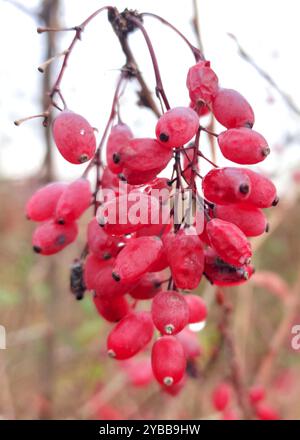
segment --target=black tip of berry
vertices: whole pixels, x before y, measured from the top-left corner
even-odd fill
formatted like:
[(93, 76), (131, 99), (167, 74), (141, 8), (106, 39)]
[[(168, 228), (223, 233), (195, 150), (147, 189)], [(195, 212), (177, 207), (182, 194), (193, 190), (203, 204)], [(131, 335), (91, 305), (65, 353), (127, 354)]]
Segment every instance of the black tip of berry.
[(106, 252), (103, 254), (103, 259), (105, 260), (109, 260), (112, 256), (110, 253)]
[(272, 206), (276, 206), (279, 202), (279, 197), (277, 196), (272, 203)]
[(64, 219), (61, 218), (57, 220), (57, 223), (61, 225), (64, 225), (65, 223)]
[(118, 178), (122, 181), (126, 182), (127, 180), (125, 176), (123, 175), (125, 174), (120, 173), (119, 175), (118, 173)]
[(169, 136), (167, 134), (163, 133), (162, 132), (159, 136), (160, 141), (165, 142), (167, 142), (169, 140)]
[(262, 149), (262, 153), (263, 157), (267, 157), (270, 153), (270, 148), (268, 147), (266, 147)]
[(41, 253), (41, 249), (42, 251), (41, 247), (37, 246), (33, 246), (33, 251), (36, 253)]
[(112, 271), (112, 276), (115, 281), (119, 282), (121, 279), (121, 278), (117, 273), (113, 272)]
[(118, 153), (114, 153), (112, 157), (114, 163), (117, 164), (120, 162), (120, 158), (121, 159), (119, 154)]
[(270, 229), (270, 225), (271, 224), (267, 223), (265, 228), (265, 232), (268, 233)]
[(245, 127), (251, 129), (252, 129), (253, 125), (253, 123), (248, 121), (247, 121), (244, 126)]
[(239, 191), (243, 194), (248, 194), (249, 190), (250, 189), (248, 184), (241, 184), (239, 187)]

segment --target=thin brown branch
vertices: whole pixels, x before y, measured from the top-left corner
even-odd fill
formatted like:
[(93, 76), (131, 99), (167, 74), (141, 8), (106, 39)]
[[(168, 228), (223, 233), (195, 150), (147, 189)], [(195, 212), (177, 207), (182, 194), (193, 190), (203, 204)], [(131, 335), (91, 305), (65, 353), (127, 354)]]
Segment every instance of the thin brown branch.
[(294, 102), (292, 98), (283, 90), (281, 88), (275, 81), (268, 72), (258, 65), (252, 56), (243, 49), (236, 36), (232, 33), (228, 33), (229, 37), (233, 39), (237, 46), (239, 55), (255, 69), (277, 92), (281, 97), (290, 110), (291, 110), (298, 116), (300, 116), (300, 110), (298, 106)]
[(204, 54), (204, 48), (201, 36), (200, 25), (199, 10), (198, 1), (200, 0), (193, 0), (193, 5), (194, 15), (192, 21), (193, 28), (196, 36), (197, 42), (197, 44), (202, 54)]

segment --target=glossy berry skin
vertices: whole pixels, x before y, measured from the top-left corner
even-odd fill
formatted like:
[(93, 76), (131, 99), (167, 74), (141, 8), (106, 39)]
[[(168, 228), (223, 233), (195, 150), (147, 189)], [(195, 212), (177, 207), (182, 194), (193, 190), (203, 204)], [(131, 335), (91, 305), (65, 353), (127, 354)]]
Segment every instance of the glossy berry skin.
[(280, 418), (278, 412), (268, 405), (266, 404), (259, 404), (256, 408), (256, 415), (258, 419), (263, 420), (279, 420)]
[(200, 296), (191, 294), (188, 294), (184, 296), (184, 297), (189, 309), (189, 323), (197, 323), (203, 321), (207, 318), (207, 307), (205, 302)]
[(222, 132), (218, 137), (218, 143), (223, 156), (233, 162), (240, 164), (255, 164), (264, 160), (270, 154), (270, 149), (265, 138), (257, 132), (248, 128), (242, 127), (244, 128), (235, 128)]
[(181, 289), (191, 290), (196, 288), (198, 286), (202, 276), (204, 265), (204, 256), (203, 247), (201, 242), (193, 227), (190, 227), (179, 230), (176, 234), (172, 232), (162, 237), (173, 279), (177, 287)]
[(78, 234), (78, 228), (76, 223), (69, 223), (65, 225), (61, 225), (54, 222), (55, 221), (50, 220), (50, 221), (43, 223), (36, 228), (33, 234), (32, 240), (33, 250), (37, 253), (44, 255), (51, 255), (56, 253), (60, 251), (75, 240)]
[(249, 169), (245, 169), (245, 172), (248, 176), (250, 180), (251, 184), (251, 190), (248, 200), (247, 198), (247, 203), (255, 206), (259, 208), (268, 208), (272, 206), (276, 206), (279, 200), (277, 196), (276, 188), (274, 184), (266, 177)]
[(93, 301), (98, 312), (100, 316), (102, 316), (106, 321), (114, 323), (119, 321), (129, 313), (130, 309), (129, 305), (124, 296), (118, 296), (114, 298), (110, 298), (99, 296), (96, 293), (93, 298)]
[(77, 219), (87, 210), (91, 203), (92, 199), (92, 195), (89, 180), (82, 178), (80, 178), (69, 184), (65, 190), (60, 197), (56, 207), (55, 216), (57, 222), (62, 224), (64, 223), (71, 222)]
[(246, 236), (250, 237), (254, 236), (258, 236), (262, 234), (266, 231), (268, 223), (265, 214), (260, 209), (245, 203), (243, 204), (221, 205), (215, 205), (214, 210), (214, 215), (215, 217), (232, 223), (239, 227), (243, 231)]
[(231, 399), (231, 387), (226, 383), (221, 383), (214, 389), (212, 397), (212, 401), (214, 408), (218, 411), (224, 411), (227, 407)]
[(92, 254), (89, 254), (86, 259), (85, 261), (84, 270), (84, 281), (87, 289), (90, 290), (95, 290), (97, 287), (97, 279), (99, 274), (99, 272), (100, 274), (104, 267), (111, 267), (111, 261), (106, 261), (108, 260), (101, 259), (96, 256)]
[(224, 205), (243, 202), (248, 199), (251, 189), (251, 181), (245, 169), (230, 167), (223, 168), (219, 168), (213, 169), (206, 174), (202, 181), (202, 187), (205, 198), (216, 204)]
[(109, 137), (107, 141), (106, 151), (106, 155), (107, 165), (111, 172), (116, 174), (121, 173), (124, 165), (122, 158), (122, 154), (128, 147), (129, 141), (134, 137), (129, 127), (126, 124), (120, 123), (112, 127)]
[(140, 171), (131, 169), (126, 167), (124, 167), (121, 174), (119, 176), (130, 185), (136, 185), (140, 186), (148, 183), (154, 179), (162, 170), (161, 168), (153, 169), (146, 171), (145, 170), (142, 174)]
[(108, 354), (118, 360), (129, 359), (143, 349), (149, 343), (152, 338), (154, 329), (150, 313), (146, 312), (132, 312), (125, 316), (112, 330), (109, 334), (107, 340), (107, 346)]
[[(135, 138), (130, 141), (123, 160), (124, 167), (130, 171), (133, 171), (141, 173), (145, 172), (146, 173), (150, 172), (151, 170), (155, 170), (157, 174), (164, 169), (172, 158), (172, 151), (167, 149), (159, 142), (155, 139), (147, 138)], [(124, 174), (126, 175), (126, 171)]]
[(195, 111), (187, 107), (176, 107), (163, 114), (159, 119), (156, 126), (156, 136), (159, 142), (164, 146), (170, 149), (183, 146), (195, 136), (199, 126), (199, 117)]
[(147, 300), (153, 298), (157, 293), (161, 291), (162, 277), (160, 273), (145, 273), (139, 281), (137, 285), (132, 289), (131, 289), (129, 293), (132, 298), (139, 300)]
[(59, 151), (66, 160), (74, 164), (80, 164), (89, 160), (94, 156), (96, 148), (96, 141), (93, 129), (86, 119), (79, 115), (66, 109), (60, 113), (55, 119), (52, 127), (54, 140)]
[(129, 282), (134, 282), (139, 280), (151, 267), (158, 259), (162, 246), (162, 241), (157, 237), (141, 237), (137, 238), (132, 238), (121, 251), (116, 258), (116, 260), (113, 269), (113, 277), (116, 281)]
[(187, 327), (175, 336), (179, 340), (183, 347), (187, 361), (188, 360), (194, 359), (202, 354), (202, 350), (198, 340), (197, 333), (193, 332), (188, 328)]
[(252, 255), (251, 246), (243, 232), (235, 225), (226, 221), (218, 219), (212, 219), (207, 223), (206, 230), (208, 236), (212, 246), (221, 258), (226, 262), (233, 265), (240, 266), (249, 262)]
[(102, 227), (98, 223), (95, 217), (89, 222), (87, 229), (87, 241), (89, 252), (101, 259), (108, 259), (117, 255), (121, 248), (118, 246), (120, 241), (117, 237), (114, 237), (106, 234)]
[(160, 332), (160, 333), (169, 335), (178, 333), (188, 324), (189, 316), (189, 309), (184, 297), (182, 294), (171, 290), (163, 291), (159, 293), (153, 298), (152, 305), (152, 310), (151, 310), (153, 322), (156, 327)]
[(84, 269), (84, 279), (86, 286), (88, 290), (96, 291), (97, 297), (102, 297), (109, 300), (113, 299), (118, 296), (125, 294), (133, 286), (122, 282), (118, 283), (114, 280), (113, 280), (111, 276), (115, 260), (112, 258), (108, 260), (100, 259), (91, 254), (86, 258)]
[(149, 269), (149, 272), (159, 272), (167, 268), (169, 265), (166, 253), (164, 246), (163, 245), (158, 256), (157, 260), (153, 263)]
[(67, 184), (60, 182), (54, 182), (42, 187), (35, 192), (27, 202), (25, 210), (27, 218), (33, 221), (39, 222), (48, 220), (54, 216), (55, 211), (57, 203), (60, 197), (66, 188)]
[(198, 101), (202, 101), (207, 104), (211, 103), (218, 90), (218, 78), (214, 71), (210, 67), (210, 61), (200, 61), (195, 65), (190, 68), (188, 72), (186, 85), (189, 91), (190, 98), (193, 103), (197, 103)]
[(265, 397), (265, 389), (263, 386), (259, 385), (255, 385), (251, 387), (249, 391), (249, 399), (252, 405), (256, 405), (258, 402), (262, 401)]
[[(97, 220), (100, 225), (103, 226), (105, 232), (110, 235), (115, 235), (119, 236), (135, 232), (147, 225), (151, 224), (151, 216), (155, 217), (159, 213), (160, 207), (157, 199), (146, 194), (132, 191), (127, 194), (121, 195), (113, 199), (108, 201), (99, 207), (97, 213)], [(139, 211), (141, 214), (139, 221), (135, 221)]]
[(230, 286), (239, 285), (244, 283), (251, 277), (254, 272), (254, 268), (250, 265), (240, 266), (234, 266), (224, 262), (212, 248), (207, 248), (205, 251), (205, 260), (204, 273), (207, 279), (213, 284), (219, 286)]
[(212, 111), (215, 117), (219, 123), (229, 129), (231, 128), (244, 127), (252, 128), (254, 124), (255, 119), (254, 114), (252, 108), (246, 99), (238, 92), (232, 89), (219, 88), (213, 100), (212, 105)]
[(158, 382), (162, 385), (167, 386), (171, 386), (180, 382), (184, 375), (186, 366), (186, 360), (184, 351), (182, 345), (176, 337), (172, 336), (162, 336), (153, 344), (151, 356), (153, 374)]
[(150, 195), (157, 198), (160, 202), (161, 203), (165, 203), (169, 198), (172, 188), (169, 184), (169, 180), (167, 178), (163, 178), (157, 177), (159, 178), (156, 178), (147, 185), (144, 190), (146, 194)]

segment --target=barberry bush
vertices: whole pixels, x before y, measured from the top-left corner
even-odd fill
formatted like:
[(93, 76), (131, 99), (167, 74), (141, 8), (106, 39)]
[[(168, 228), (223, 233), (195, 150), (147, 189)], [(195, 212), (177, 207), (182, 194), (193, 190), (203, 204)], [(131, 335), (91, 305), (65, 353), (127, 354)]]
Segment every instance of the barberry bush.
[[(238, 91), (221, 87), (222, 79), (198, 48), (194, 47), (179, 30), (158, 15), (127, 10), (120, 12), (115, 7), (102, 7), (77, 26), (65, 29), (39, 28), (38, 32), (73, 32), (74, 36), (69, 46), (62, 54), (62, 64), (48, 97), (48, 105), (42, 114), (19, 120), (16, 124), (35, 117), (41, 117), (45, 126), (51, 124), (53, 140), (63, 159), (75, 165), (87, 163), (84, 174), (71, 183), (53, 182), (37, 190), (27, 202), (26, 217), (37, 224), (32, 239), (33, 250), (43, 257), (58, 253), (77, 239), (79, 218), (88, 210), (90, 217), (86, 232), (86, 244), (72, 264), (70, 278), (71, 291), (78, 300), (84, 299), (86, 291), (101, 318), (108, 322), (111, 328), (106, 341), (107, 353), (113, 361), (122, 364), (132, 383), (138, 386), (146, 385), (154, 377), (163, 391), (175, 396), (194, 373), (194, 360), (202, 353), (199, 343), (191, 329), (196, 325), (210, 319), (209, 309), (199, 293), (199, 284), (210, 283), (217, 286), (217, 301), (227, 310), (222, 287), (245, 284), (253, 274), (251, 238), (265, 234), (269, 227), (264, 210), (276, 205), (278, 200), (275, 186), (270, 180), (248, 167), (265, 161), (270, 152), (267, 140), (253, 128), (255, 121), (254, 111), (248, 102)], [(69, 58), (87, 25), (101, 13), (106, 13), (126, 57), (126, 62), (121, 68), (106, 126), (98, 145), (96, 131), (78, 109), (69, 109), (61, 85)], [(172, 107), (165, 91), (155, 51), (143, 22), (144, 16), (151, 16), (169, 27), (183, 39), (195, 60), (186, 73), (186, 101), (179, 107)], [(152, 128), (152, 138), (134, 136), (134, 127), (129, 127), (122, 112), (122, 99), (129, 81), (136, 81), (141, 85), (140, 104), (152, 109), (158, 121)], [(128, 35), (138, 30), (144, 38), (153, 64), (156, 87), (153, 95), (144, 81), (128, 44)], [(265, 390), (256, 384), (249, 392), (246, 403), (240, 402), (246, 416), (250, 413), (261, 419), (279, 418), (277, 412), (263, 403)], [(217, 386), (212, 395), (213, 406), (226, 420), (239, 417), (231, 407), (232, 386), (224, 381)], [(221, 167), (203, 153), (202, 139), (206, 135), (216, 138), (220, 153), (233, 165)], [(213, 132), (204, 124), (209, 113), (224, 127), (220, 133)], [(204, 161), (211, 167), (207, 174), (202, 171)], [(139, 353), (142, 359), (132, 360)]]

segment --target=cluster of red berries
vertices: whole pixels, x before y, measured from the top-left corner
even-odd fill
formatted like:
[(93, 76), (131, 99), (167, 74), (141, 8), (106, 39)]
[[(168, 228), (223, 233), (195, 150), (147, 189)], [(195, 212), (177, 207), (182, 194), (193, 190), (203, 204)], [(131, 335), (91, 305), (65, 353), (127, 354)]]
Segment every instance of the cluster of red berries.
[[(239, 419), (239, 415), (231, 406), (233, 398), (232, 393), (232, 387), (226, 382), (222, 382), (215, 387), (212, 394), (212, 403), (215, 410), (221, 413), (223, 420), (235, 420)], [(253, 385), (248, 392), (248, 401), (257, 419), (262, 420), (278, 420), (279, 416), (278, 412), (270, 405), (264, 402), (266, 396), (266, 392), (264, 387), (260, 385)]]
[[(173, 389), (184, 380), (188, 359), (199, 354), (199, 349), (187, 349), (186, 327), (192, 323), (200, 322), (206, 319), (206, 306), (202, 298), (189, 292), (197, 288), (203, 275), (212, 283), (223, 286), (235, 285), (245, 282), (254, 271), (250, 263), (252, 252), (248, 237), (261, 235), (268, 229), (267, 221), (262, 209), (276, 204), (278, 200), (273, 183), (265, 177), (245, 167), (230, 167), (220, 168), (213, 164), (213, 169), (204, 176), (200, 175), (199, 158), (205, 158), (199, 147), (200, 132), (207, 130), (200, 125), (199, 118), (210, 111), (227, 130), (216, 136), (221, 151), (226, 158), (240, 165), (256, 164), (266, 158), (270, 150), (264, 137), (252, 129), (254, 122), (254, 115), (251, 107), (244, 97), (234, 90), (220, 88), (217, 77), (209, 62), (202, 60), (190, 68), (187, 77), (187, 86), (191, 101), (190, 106), (167, 109), (157, 122), (154, 138), (135, 138), (130, 128), (119, 119), (116, 124), (112, 117), (106, 152), (106, 167), (102, 163), (101, 151), (97, 150), (94, 130), (82, 116), (66, 109), (53, 121), (53, 136), (58, 149), (67, 161), (77, 164), (92, 160), (91, 164), (98, 170), (95, 191), (91, 191), (87, 175), (68, 185), (59, 182), (50, 184), (36, 192), (28, 202), (26, 211), (29, 219), (43, 223), (33, 233), (33, 249), (44, 256), (56, 253), (75, 240), (77, 233), (76, 221), (90, 205), (95, 205), (95, 214), (88, 226), (86, 247), (81, 257), (73, 267), (71, 283), (73, 291), (80, 299), (85, 288), (94, 292), (94, 303), (99, 314), (109, 322), (117, 323), (110, 332), (107, 339), (108, 354), (118, 360), (126, 360), (145, 350), (157, 332), (151, 352), (153, 374), (162, 387)], [(175, 189), (182, 195), (187, 190), (192, 191), (192, 203), (188, 208), (203, 219), (204, 227), (199, 233), (194, 222), (186, 222), (186, 211), (179, 220), (174, 217)], [(174, 157), (175, 163), (172, 177), (168, 179), (157, 176)], [(106, 189), (113, 190), (114, 198), (97, 196), (98, 191)], [(137, 306), (146, 300), (151, 300), (151, 311)], [(197, 186), (198, 178), (202, 180), (202, 195)], [(163, 196), (157, 197), (155, 190), (163, 190)], [(159, 217), (158, 223), (151, 221), (154, 215)]]

